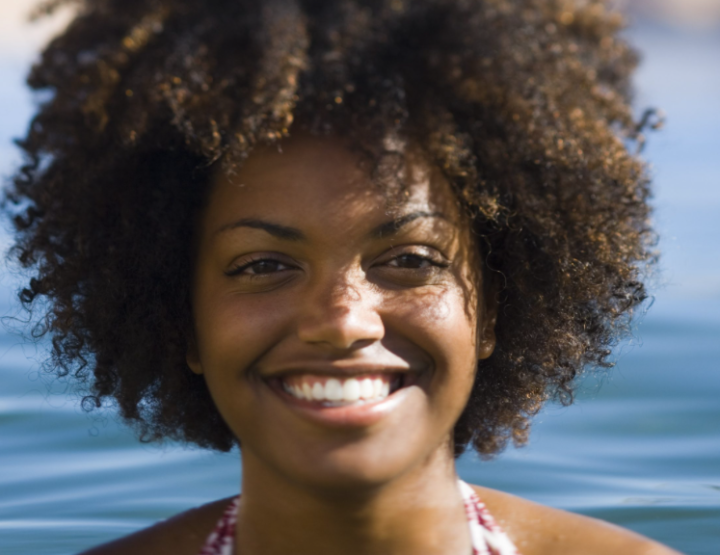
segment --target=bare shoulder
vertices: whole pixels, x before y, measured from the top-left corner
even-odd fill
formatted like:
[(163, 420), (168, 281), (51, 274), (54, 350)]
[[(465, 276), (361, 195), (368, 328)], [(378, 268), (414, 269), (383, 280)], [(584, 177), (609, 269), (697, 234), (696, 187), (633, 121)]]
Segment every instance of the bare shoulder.
[(127, 536), (84, 552), (81, 555), (197, 555), (205, 542), (207, 537), (213, 530), (227, 507), (231, 502), (233, 498), (227, 498), (194, 508), (147, 528)]
[(544, 506), (506, 493), (478, 486), (473, 487), (490, 512), (514, 542), (522, 555), (606, 555), (607, 553), (641, 555), (679, 555), (678, 552), (633, 532), (600, 520)]

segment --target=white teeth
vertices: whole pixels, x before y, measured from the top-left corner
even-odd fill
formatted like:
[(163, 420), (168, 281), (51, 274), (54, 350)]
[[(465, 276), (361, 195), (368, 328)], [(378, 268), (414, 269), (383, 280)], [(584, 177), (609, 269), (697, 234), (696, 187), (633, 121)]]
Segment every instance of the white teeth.
[(384, 381), (379, 378), (375, 378), (373, 381), (374, 393), (374, 397), (378, 397), (382, 395), (383, 391), (383, 382)]
[(360, 383), (360, 395), (362, 399), (371, 399), (375, 396), (375, 392), (373, 382), (373, 380), (369, 378), (364, 378)]
[(291, 384), (284, 383), (284, 390), (296, 398), (310, 401), (323, 401), (333, 405), (355, 403), (359, 401), (376, 401), (381, 400), (389, 396), (391, 387), (389, 381), (379, 378), (371, 378), (367, 377), (361, 379), (353, 378), (343, 379), (330, 378), (324, 384), (320, 381), (315, 381), (311, 386), (309, 380)]
[(324, 392), (324, 388), (322, 384), (318, 382), (317, 382), (313, 385), (312, 392), (312, 399), (315, 400), (324, 400), (325, 398)]
[(313, 399), (313, 395), (312, 388), (306, 381), (302, 385), (303, 397), (307, 400), (311, 400)]
[(343, 401), (348, 402), (354, 402), (360, 400), (360, 384), (357, 379), (352, 379), (352, 378), (345, 381), (343, 385)]
[(343, 399), (343, 388), (339, 380), (335, 379), (330, 379), (326, 382), (325, 389), (325, 396), (327, 400), (332, 401), (339, 401)]

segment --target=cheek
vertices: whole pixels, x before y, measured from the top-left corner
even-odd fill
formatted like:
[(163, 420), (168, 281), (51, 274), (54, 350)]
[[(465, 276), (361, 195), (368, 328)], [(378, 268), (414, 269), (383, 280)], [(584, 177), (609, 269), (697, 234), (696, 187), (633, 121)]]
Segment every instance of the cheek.
[(259, 404), (258, 388), (263, 387), (250, 370), (278, 341), (282, 334), (285, 315), (266, 298), (258, 297), (262, 302), (251, 299), (248, 295), (225, 294), (203, 299), (196, 310), (196, 330), (199, 356), (207, 386), (218, 410), (237, 438), (252, 443), (258, 441), (256, 437), (264, 428), (257, 426), (257, 414), (263, 412), (263, 406)]
[(278, 332), (283, 326), (286, 310), (283, 305), (283, 299), (272, 295), (246, 295), (222, 290), (222, 285), (211, 284), (202, 287), (201, 291), (208, 292), (195, 298), (195, 325), (200, 357), (203, 362), (212, 366), (217, 358), (252, 358), (255, 351), (262, 351), (265, 344), (271, 344)]
[(466, 389), (470, 389), (477, 365), (477, 312), (457, 284), (443, 289), (434, 289), (428, 292), (403, 295), (393, 301), (391, 309), (393, 324), (399, 328), (408, 339), (427, 353), (433, 361), (436, 369), (433, 381), (455, 390), (454, 394), (459, 394)]
[(258, 385), (249, 371), (265, 353), (269, 352), (282, 336), (287, 318), (286, 309), (272, 301), (274, 296), (252, 296), (219, 291), (218, 287), (203, 287), (204, 292), (213, 292), (196, 299), (195, 320), (198, 355), (206, 383), (217, 408), (238, 438), (242, 436), (244, 431), (236, 427), (252, 420), (252, 412), (257, 410), (256, 403)]
[(392, 301), (389, 311), (398, 322), (405, 322), (408, 328), (412, 328), (442, 349), (452, 351), (473, 352), (473, 358), (476, 344), (477, 311), (458, 285), (454, 284), (443, 288), (435, 288), (423, 292), (411, 291), (407, 294), (399, 296)]

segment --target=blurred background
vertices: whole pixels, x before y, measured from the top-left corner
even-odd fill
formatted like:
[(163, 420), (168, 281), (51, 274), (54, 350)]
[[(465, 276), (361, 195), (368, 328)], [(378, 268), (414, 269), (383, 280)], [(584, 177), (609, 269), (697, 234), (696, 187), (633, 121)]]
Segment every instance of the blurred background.
[[(465, 480), (495, 487), (550, 505), (602, 518), (655, 538), (687, 554), (717, 555), (720, 543), (720, 0), (623, 0), (614, 3), (629, 15), (631, 26), (625, 34), (643, 55), (636, 81), (636, 110), (658, 107), (668, 115), (665, 129), (651, 135), (644, 154), (650, 162), (655, 185), (655, 223), (660, 235), (661, 264), (650, 280), (655, 303), (636, 325), (632, 339), (617, 348), (618, 366), (609, 373), (585, 378), (576, 404), (568, 408), (550, 405), (538, 416), (528, 447), (509, 450), (490, 463), (469, 454), (461, 459), (458, 469)], [(237, 452), (222, 456), (171, 444), (162, 447), (142, 445), (107, 412), (88, 416), (78, 406), (78, 394), (69, 383), (51, 380), (42, 372), (43, 345), (27, 344), (7, 327), (0, 330), (0, 553), (68, 555), (142, 527), (197, 504), (238, 492), (240, 469)], [(68, 21), (67, 11), (50, 20), (28, 26), (25, 19), (33, 1), (0, 0), (0, 175), (4, 183), (21, 161), (11, 139), (23, 136), (35, 103), (23, 84), (24, 76), (42, 44)], [(0, 273), (0, 316), (19, 315), (14, 296), (21, 277), (6, 267)], [(0, 232), (3, 251), (9, 244), (8, 232)], [(19, 322), (10, 322), (10, 328), (23, 328)]]

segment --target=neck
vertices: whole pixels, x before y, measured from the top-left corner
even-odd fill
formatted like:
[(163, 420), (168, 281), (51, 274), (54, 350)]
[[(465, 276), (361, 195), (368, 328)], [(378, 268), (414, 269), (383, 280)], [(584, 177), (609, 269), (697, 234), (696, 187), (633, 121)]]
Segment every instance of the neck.
[(292, 480), (267, 468), (250, 453), (243, 453), (243, 493), (238, 515), (236, 553), (247, 555), (309, 555), (330, 554), (375, 555), (380, 554), (407, 555), (421, 553), (429, 555), (454, 555), (472, 552), (462, 497), (458, 489), (453, 457), (445, 446), (434, 453), (420, 466), (380, 484), (362, 484), (343, 482), (310, 485)]

